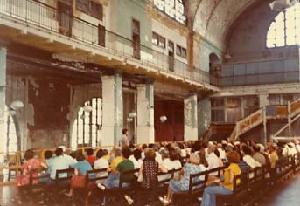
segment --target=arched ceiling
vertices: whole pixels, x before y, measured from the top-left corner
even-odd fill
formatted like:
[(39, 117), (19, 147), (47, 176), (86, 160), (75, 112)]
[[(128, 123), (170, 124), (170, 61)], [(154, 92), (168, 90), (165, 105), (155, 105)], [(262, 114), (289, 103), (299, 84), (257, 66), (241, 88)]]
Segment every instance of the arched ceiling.
[(194, 17), (193, 26), (194, 31), (199, 32), (199, 34), (216, 46), (223, 49), (225, 44), (226, 35), (228, 31), (231, 26), (240, 15), (251, 6), (253, 6), (257, 3), (261, 3), (268, 0), (191, 0), (190, 3), (191, 3), (190, 7)]

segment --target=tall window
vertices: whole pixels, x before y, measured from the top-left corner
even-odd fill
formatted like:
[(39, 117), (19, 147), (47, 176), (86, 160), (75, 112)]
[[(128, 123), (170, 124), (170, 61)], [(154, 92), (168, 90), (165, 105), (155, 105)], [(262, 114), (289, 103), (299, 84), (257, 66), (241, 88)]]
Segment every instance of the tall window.
[(274, 21), (274, 22), (271, 23), (267, 37), (267, 47), (270, 48), (283, 46), (290, 45), (300, 45), (300, 3), (296, 3), (296, 4), (288, 9), (283, 11), (278, 14)]

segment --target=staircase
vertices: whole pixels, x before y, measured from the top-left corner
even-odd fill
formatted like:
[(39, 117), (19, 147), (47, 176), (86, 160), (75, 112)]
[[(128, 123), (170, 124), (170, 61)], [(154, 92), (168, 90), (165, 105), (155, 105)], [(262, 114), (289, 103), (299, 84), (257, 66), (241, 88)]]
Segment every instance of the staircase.
[[(240, 136), (247, 133), (248, 132), (252, 129), (257, 127), (263, 125), (263, 130), (267, 130), (267, 125), (268, 121), (273, 120), (281, 120), (288, 119), (288, 123), (285, 123), (283, 127), (282, 127), (273, 135), (272, 136), (276, 137), (290, 125), (295, 121), (300, 118), (300, 99), (299, 99), (292, 102), (287, 106), (268, 106), (260, 109), (241, 120), (237, 122), (229, 138), (231, 140), (235, 140), (239, 139)], [(263, 132), (267, 134), (267, 131)]]

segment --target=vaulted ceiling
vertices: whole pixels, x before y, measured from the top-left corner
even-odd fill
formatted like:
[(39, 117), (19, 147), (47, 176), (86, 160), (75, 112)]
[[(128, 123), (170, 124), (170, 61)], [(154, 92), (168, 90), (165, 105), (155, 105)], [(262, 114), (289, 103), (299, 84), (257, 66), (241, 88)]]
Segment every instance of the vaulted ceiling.
[(194, 17), (194, 22), (193, 27), (195, 31), (199, 32), (201, 36), (208, 40), (215, 45), (221, 48), (223, 48), (225, 44), (226, 35), (228, 31), (231, 26), (240, 15), (246, 10), (251, 7), (255, 8), (256, 4), (265, 2), (271, 0), (190, 0), (191, 7), (190, 7)]

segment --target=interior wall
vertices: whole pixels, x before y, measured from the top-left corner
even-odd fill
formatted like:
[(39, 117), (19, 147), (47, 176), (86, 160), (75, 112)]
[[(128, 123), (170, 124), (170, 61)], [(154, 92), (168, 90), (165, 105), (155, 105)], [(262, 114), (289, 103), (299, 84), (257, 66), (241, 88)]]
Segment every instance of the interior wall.
[(272, 22), (278, 13), (277, 11), (272, 11), (269, 6), (269, 2), (266, 1), (247, 11), (240, 16), (233, 25), (230, 30), (227, 37), (228, 41), (227, 45), (228, 49), (230, 55), (234, 57), (239, 56), (250, 55), (246, 53), (252, 52), (254, 53), (266, 50), (266, 39), (270, 23)]

